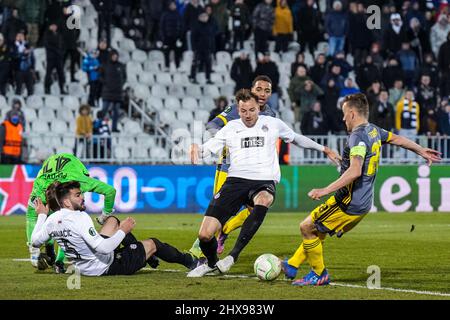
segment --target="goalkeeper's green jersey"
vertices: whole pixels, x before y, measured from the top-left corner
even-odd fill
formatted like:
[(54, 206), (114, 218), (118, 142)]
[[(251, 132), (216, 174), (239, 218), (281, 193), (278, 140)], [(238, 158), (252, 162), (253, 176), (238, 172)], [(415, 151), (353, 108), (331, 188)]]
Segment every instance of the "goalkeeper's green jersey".
[(113, 187), (97, 179), (89, 177), (89, 172), (82, 162), (78, 158), (71, 154), (65, 153), (60, 153), (50, 157), (45, 161), (36, 178), (34, 181), (32, 192), (30, 196), (31, 202), (38, 196), (45, 204), (46, 201), (45, 193), (49, 185), (55, 181), (63, 182), (72, 181), (79, 181), (82, 192), (94, 192), (105, 196), (104, 203), (104, 213), (108, 214), (112, 212), (114, 204), (116, 191)]

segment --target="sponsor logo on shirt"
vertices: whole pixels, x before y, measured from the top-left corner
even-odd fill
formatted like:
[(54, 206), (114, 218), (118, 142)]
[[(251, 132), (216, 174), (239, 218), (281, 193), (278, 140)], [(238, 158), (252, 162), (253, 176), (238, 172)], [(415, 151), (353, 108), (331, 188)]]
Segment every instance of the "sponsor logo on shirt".
[(241, 139), (241, 148), (248, 148), (263, 147), (264, 145), (264, 137), (247, 137)]
[(71, 231), (72, 230), (66, 229), (62, 229), (64, 230), (59, 230), (53, 231), (49, 234), (51, 238), (65, 238), (70, 237), (72, 236)]

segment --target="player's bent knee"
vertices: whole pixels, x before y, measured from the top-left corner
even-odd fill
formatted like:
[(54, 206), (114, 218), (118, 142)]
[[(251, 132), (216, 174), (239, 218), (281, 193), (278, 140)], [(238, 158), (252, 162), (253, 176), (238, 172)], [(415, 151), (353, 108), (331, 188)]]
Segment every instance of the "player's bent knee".
[(151, 256), (157, 251), (157, 247), (153, 239), (147, 239), (140, 242), (143, 244), (146, 254), (146, 256), (147, 260)]
[(254, 200), (254, 204), (256, 205), (260, 205), (268, 207), (272, 204), (274, 198), (273, 195), (266, 191), (261, 191), (255, 196)]
[(202, 230), (199, 232), (198, 239), (203, 242), (211, 240), (214, 235), (214, 233), (212, 233), (206, 230)]
[(314, 230), (314, 225), (312, 222), (308, 221), (304, 221), (300, 223), (300, 230), (303, 236), (308, 236), (313, 234)]

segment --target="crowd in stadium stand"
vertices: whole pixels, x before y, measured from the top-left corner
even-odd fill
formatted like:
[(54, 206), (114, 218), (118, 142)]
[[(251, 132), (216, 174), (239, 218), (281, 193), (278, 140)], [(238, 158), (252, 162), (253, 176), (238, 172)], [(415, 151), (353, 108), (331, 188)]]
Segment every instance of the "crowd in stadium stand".
[[(275, 52), (281, 53), (290, 50), (290, 43), (297, 41), (300, 49), (291, 67), (290, 83), (287, 91), (295, 114), (295, 120), (300, 123), (303, 134), (345, 133), (338, 101), (345, 95), (357, 92), (366, 92), (370, 105), (370, 120), (389, 130), (395, 130), (410, 137), (419, 134), (450, 135), (450, 111), (448, 98), (450, 94), (450, 9), (447, 1), (434, 0), (412, 1), (397, 1), (231, 0), (90, 0), (98, 13), (99, 49), (86, 53), (82, 61), (78, 47), (79, 30), (67, 28), (65, 23), (71, 1), (40, 0), (14, 1), (2, 0), (0, 10), (2, 14), (0, 44), (0, 93), (4, 96), (8, 84), (14, 86), (16, 94), (23, 94), (25, 86), (28, 95), (33, 94), (33, 83), (39, 75), (34, 70), (33, 48), (41, 46), (46, 48), (47, 59), (44, 90), (49, 93), (51, 82), (57, 78), (62, 95), (66, 92), (64, 68), (66, 60), (70, 58), (71, 82), (77, 81), (73, 75), (79, 67), (88, 74), (90, 91), (88, 105), (97, 107), (100, 96), (103, 101), (103, 111), (112, 110), (112, 131), (117, 131), (118, 110), (125, 99), (122, 87), (126, 80), (125, 68), (118, 60), (118, 53), (110, 46), (112, 26), (120, 27), (126, 36), (132, 38), (139, 49), (164, 51), (166, 72), (168, 72), (170, 52), (174, 52), (175, 64), (178, 69), (183, 51), (192, 50), (194, 54), (189, 80), (196, 84), (198, 70), (205, 70), (207, 83), (212, 83), (210, 77), (214, 55), (218, 51), (241, 52), (233, 62), (230, 72), (237, 88), (249, 87), (255, 75), (267, 75), (273, 80), (273, 94), (269, 104), (278, 111), (278, 99), (283, 93), (279, 88), (280, 71), (277, 63), (271, 60), (269, 41), (275, 41)], [(367, 6), (375, 4), (381, 9), (380, 28), (371, 29), (367, 27), (370, 14), (366, 12)], [(253, 52), (244, 51), (244, 41), (254, 39)], [(326, 52), (318, 52), (318, 43), (325, 41), (329, 44)], [(312, 67), (305, 62), (305, 54), (312, 54), (315, 59)], [(257, 62), (255, 70), (249, 60), (253, 54)], [(215, 111), (223, 110), (223, 98)], [(57, 77), (50, 77), (54, 69)]]

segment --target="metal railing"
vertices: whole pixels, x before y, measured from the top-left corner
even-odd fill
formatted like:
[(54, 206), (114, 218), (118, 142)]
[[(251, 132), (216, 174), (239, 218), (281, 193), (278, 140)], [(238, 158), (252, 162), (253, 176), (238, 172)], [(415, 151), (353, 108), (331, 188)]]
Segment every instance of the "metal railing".
[[(72, 134), (56, 134), (50, 133), (42, 134), (28, 133), (24, 135), (25, 149), (23, 160), (27, 163), (40, 163), (53, 153), (62, 152), (68, 152), (76, 155), (85, 163), (96, 163), (123, 164), (127, 163), (144, 164), (189, 164), (188, 151), (188, 145), (170, 140), (167, 135), (157, 132), (153, 135), (142, 133), (133, 135), (113, 133), (109, 136), (93, 136), (89, 138), (79, 138)], [(413, 153), (392, 145), (387, 144), (382, 146), (380, 164), (417, 164), (425, 161)], [(329, 163), (328, 159), (319, 151), (303, 149), (291, 145), (290, 152), (290, 165), (309, 164), (325, 164)], [(439, 150), (442, 154), (443, 164), (450, 164), (450, 138), (439, 136), (430, 137), (424, 136), (418, 136), (416, 142), (424, 146)], [(320, 144), (326, 145), (342, 154), (347, 142), (347, 136), (327, 135), (329, 136), (308, 136)]]

